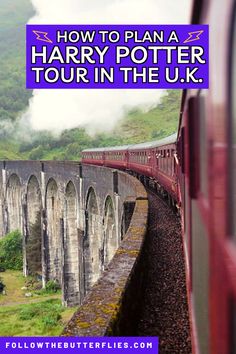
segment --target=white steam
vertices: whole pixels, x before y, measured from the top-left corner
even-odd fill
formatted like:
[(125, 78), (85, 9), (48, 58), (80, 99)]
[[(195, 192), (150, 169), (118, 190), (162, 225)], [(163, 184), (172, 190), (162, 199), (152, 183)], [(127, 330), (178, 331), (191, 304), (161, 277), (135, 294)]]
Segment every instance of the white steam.
[[(33, 128), (37, 130), (46, 129), (57, 132), (66, 129), (84, 125), (92, 133), (112, 129), (116, 123), (124, 114), (129, 109), (138, 106), (142, 109), (147, 110), (158, 103), (165, 91), (161, 90), (35, 90), (28, 109), (23, 118), (30, 121)], [(31, 0), (36, 11), (36, 15), (28, 23), (51, 24), (177, 24), (188, 23), (189, 19), (191, 0), (89, 0)]]
[(124, 113), (138, 105), (141, 106), (142, 110), (147, 110), (157, 103), (163, 91), (151, 90), (83, 90), (79, 91), (73, 90), (51, 90), (46, 91), (35, 90), (31, 99), (29, 109), (31, 120), (34, 129), (38, 130), (43, 129), (48, 129), (57, 132), (77, 126), (85, 126), (89, 133), (93, 134), (98, 131), (106, 131), (112, 129), (117, 120), (123, 117)]

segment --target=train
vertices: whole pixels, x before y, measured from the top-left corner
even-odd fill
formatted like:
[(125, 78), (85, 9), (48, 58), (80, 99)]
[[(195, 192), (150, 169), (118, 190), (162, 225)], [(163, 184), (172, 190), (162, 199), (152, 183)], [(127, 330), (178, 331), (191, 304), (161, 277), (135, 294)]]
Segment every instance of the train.
[(209, 24), (210, 32), (210, 89), (183, 90), (180, 111), (178, 133), (159, 141), (108, 148), (89, 149), (82, 151), (82, 163), (99, 165), (131, 171), (141, 178), (148, 178), (165, 197), (179, 210), (181, 217), (186, 269), (186, 278), (191, 328), (193, 354), (236, 354), (236, 2), (232, 0), (221, 2), (217, 0), (194, 0), (192, 10), (191, 24)]
[(131, 172), (140, 178), (148, 177), (153, 181), (157, 190), (162, 196), (166, 196), (172, 205), (177, 207), (179, 206), (180, 198), (177, 179), (177, 169), (178, 161), (176, 151), (176, 143), (177, 135), (176, 133), (159, 141), (137, 144), (105, 148), (87, 149), (82, 151), (82, 163), (89, 164), (94, 164), (113, 168), (117, 168)]

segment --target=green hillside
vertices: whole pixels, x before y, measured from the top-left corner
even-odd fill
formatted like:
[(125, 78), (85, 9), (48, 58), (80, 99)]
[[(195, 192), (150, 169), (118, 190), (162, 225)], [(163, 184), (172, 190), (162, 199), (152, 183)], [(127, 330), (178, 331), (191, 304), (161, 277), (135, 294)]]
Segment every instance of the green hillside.
[(159, 139), (172, 133), (176, 130), (178, 120), (180, 100), (180, 91), (168, 91), (168, 94), (162, 98), (161, 103), (147, 113), (141, 112), (138, 108), (131, 111), (120, 121), (112, 132), (99, 134), (92, 137), (88, 135), (83, 127), (63, 131), (61, 135), (55, 138), (51, 133), (46, 131), (40, 132), (34, 132), (27, 127), (28, 132), (31, 137), (31, 141), (23, 141), (20, 137), (18, 120), (20, 113), (26, 109), (32, 92), (25, 89), (25, 24), (29, 18), (33, 15), (33, 11), (30, 0), (1, 0), (0, 13), (0, 159), (69, 159), (76, 160), (80, 158), (81, 150), (88, 147), (105, 146), (112, 146), (120, 144), (135, 143)]
[(138, 143), (143, 141), (147, 141), (159, 139), (169, 135), (176, 131), (178, 122), (179, 113), (180, 105), (180, 101), (181, 91), (177, 90), (168, 90), (168, 95), (163, 97), (158, 105), (147, 113), (143, 113), (138, 110), (131, 111), (128, 116), (124, 118), (118, 129), (118, 133), (131, 142)]
[[(25, 89), (25, 25), (28, 19), (32, 16), (33, 12), (29, 0), (1, 0), (0, 13), (0, 116), (1, 122), (9, 120), (14, 121), (19, 113), (27, 106), (29, 97), (31, 96), (31, 92)], [(5, 125), (9, 128), (9, 125)]]
[(83, 149), (92, 147), (111, 146), (126, 144), (131, 144), (160, 139), (171, 134), (177, 130), (180, 96), (180, 91), (168, 91), (168, 94), (162, 98), (161, 103), (147, 113), (143, 113), (137, 109), (129, 113), (115, 128), (112, 132), (98, 134), (93, 137), (89, 136), (83, 128), (76, 128), (64, 131), (57, 139), (47, 132), (35, 133), (30, 143), (20, 143), (19, 152), (24, 158), (35, 159), (61, 159), (78, 160)]

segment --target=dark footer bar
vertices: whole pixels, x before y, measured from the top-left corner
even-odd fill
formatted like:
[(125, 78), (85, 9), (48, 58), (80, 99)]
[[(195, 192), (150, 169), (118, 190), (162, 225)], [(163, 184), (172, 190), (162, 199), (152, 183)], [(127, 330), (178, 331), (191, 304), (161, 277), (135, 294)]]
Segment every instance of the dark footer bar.
[(32, 354), (57, 352), (61, 354), (66, 354), (74, 352), (78, 353), (95, 354), (107, 354), (105, 353), (113, 354), (122, 353), (129, 354), (133, 353), (138, 354), (158, 354), (158, 337), (0, 337), (0, 354), (16, 354), (21, 353), (27, 354), (28, 353)]

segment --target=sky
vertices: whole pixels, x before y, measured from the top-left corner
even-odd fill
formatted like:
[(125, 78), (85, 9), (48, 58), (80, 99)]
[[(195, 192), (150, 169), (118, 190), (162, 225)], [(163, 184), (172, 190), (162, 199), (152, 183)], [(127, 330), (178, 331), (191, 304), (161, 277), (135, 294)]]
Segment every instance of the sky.
[[(92, 134), (113, 129), (118, 120), (122, 118), (127, 111), (138, 106), (141, 110), (146, 111), (157, 105), (161, 97), (167, 93), (163, 90), (127, 90), (123, 89), (119, 90), (81, 90), (34, 90), (27, 110), (22, 119), (30, 122), (32, 126), (35, 130), (47, 129), (58, 134), (64, 129), (73, 128), (79, 126), (85, 126), (88, 132)], [(35, 11), (35, 16), (28, 21), (32, 24), (185, 24), (189, 23), (191, 7), (191, 0), (89, 0), (31, 0)]]

